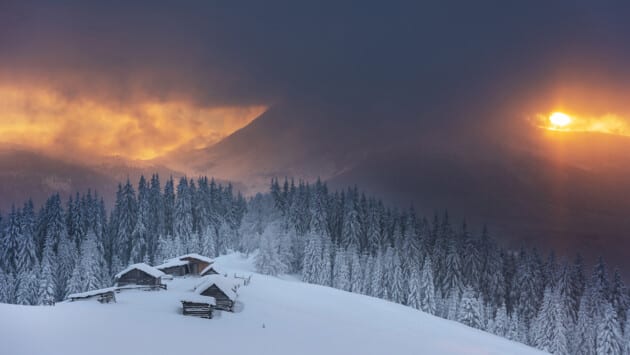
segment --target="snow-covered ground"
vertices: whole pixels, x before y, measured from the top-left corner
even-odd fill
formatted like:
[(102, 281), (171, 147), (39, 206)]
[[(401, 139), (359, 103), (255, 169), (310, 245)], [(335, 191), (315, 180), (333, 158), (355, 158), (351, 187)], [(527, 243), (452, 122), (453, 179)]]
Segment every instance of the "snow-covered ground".
[(538, 354), (537, 350), (457, 323), (437, 318), (404, 306), (373, 298), (300, 282), (292, 277), (271, 277), (253, 273), (252, 262), (237, 254), (219, 257), (216, 262), (217, 268), (230, 274), (253, 275), (251, 283), (239, 290), (237, 313), (222, 312), (212, 320), (181, 316), (180, 298), (192, 291), (199, 278), (176, 278), (168, 283), (168, 291), (124, 291), (116, 295), (117, 304), (100, 304), (95, 299), (66, 303), (60, 303), (53, 307), (0, 305), (0, 353), (13, 355), (60, 354), (68, 355), (99, 354), (180, 354), (184, 353), (207, 354), (272, 354), (276, 355), (313, 354), (511, 354)]

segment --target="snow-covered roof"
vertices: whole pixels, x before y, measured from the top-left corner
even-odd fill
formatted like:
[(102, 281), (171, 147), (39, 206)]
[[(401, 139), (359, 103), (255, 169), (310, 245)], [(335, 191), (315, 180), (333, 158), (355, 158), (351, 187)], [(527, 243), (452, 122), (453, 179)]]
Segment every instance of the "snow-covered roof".
[(216, 305), (216, 301), (214, 297), (201, 295), (195, 293), (191, 293), (191, 294), (185, 296), (181, 298), (181, 302), (202, 303), (206, 303), (210, 305)]
[(211, 264), (209, 265), (203, 269), (200, 273), (200, 275), (202, 275), (207, 272), (211, 269), (213, 269), (213, 267), (215, 271), (220, 274), (220, 272), (215, 268), (213, 264)]
[(185, 260), (181, 260), (176, 258), (174, 259), (170, 259), (164, 262), (163, 264), (155, 266), (155, 268), (160, 269), (164, 269), (174, 267), (181, 266), (189, 264), (189, 261)]
[(144, 263), (138, 263), (128, 266), (127, 268), (115, 275), (115, 279), (117, 279), (121, 277), (121, 276), (134, 269), (136, 269), (146, 273), (156, 278), (161, 277), (165, 275), (164, 273), (156, 268), (151, 266)]
[(193, 258), (210, 264), (214, 263), (214, 260), (210, 258), (206, 257), (196, 253), (191, 253), (183, 255), (182, 255), (174, 259), (178, 259), (181, 260), (187, 258)]
[(107, 288), (92, 290), (84, 292), (78, 293), (69, 294), (66, 298), (68, 299), (81, 298), (86, 298), (91, 297), (108, 292), (112, 292), (116, 290), (118, 288), (114, 287), (111, 287)]
[(237, 294), (234, 289), (238, 282), (232, 279), (225, 277), (221, 275), (209, 275), (204, 277), (203, 277), (202, 281), (195, 286), (195, 293), (200, 294), (202, 293), (213, 285), (215, 285), (233, 301), (237, 298)]

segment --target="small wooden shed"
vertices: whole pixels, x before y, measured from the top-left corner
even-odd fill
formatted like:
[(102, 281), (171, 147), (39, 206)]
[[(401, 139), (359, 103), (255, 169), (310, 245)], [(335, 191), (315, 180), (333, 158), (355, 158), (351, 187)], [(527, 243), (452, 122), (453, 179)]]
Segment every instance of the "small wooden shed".
[(211, 319), (212, 317), (213, 308), (216, 304), (215, 299), (212, 297), (199, 295), (195, 294), (191, 294), (181, 299), (183, 315), (194, 316), (198, 317)]
[(214, 307), (216, 309), (228, 311), (232, 311), (237, 297), (237, 293), (236, 291), (238, 283), (220, 275), (210, 275), (205, 277), (201, 283), (199, 283), (195, 289), (195, 293), (199, 295), (213, 297), (216, 303)]
[(70, 294), (65, 298), (73, 302), (82, 299), (98, 298), (96, 299), (101, 303), (107, 303), (116, 302), (115, 293), (117, 289), (116, 287), (111, 287), (107, 288), (99, 289), (83, 292), (81, 293), (76, 293)]
[(161, 271), (151, 266), (144, 263), (132, 264), (124, 270), (115, 275), (115, 281), (117, 286), (134, 285), (152, 286), (159, 287), (163, 287), (161, 279), (165, 274)]

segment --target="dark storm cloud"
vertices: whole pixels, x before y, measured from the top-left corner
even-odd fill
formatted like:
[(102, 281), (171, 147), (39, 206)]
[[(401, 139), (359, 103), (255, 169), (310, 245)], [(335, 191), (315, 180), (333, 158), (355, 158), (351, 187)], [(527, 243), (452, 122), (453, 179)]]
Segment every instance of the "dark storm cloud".
[(625, 65), (629, 56), (627, 12), (618, 6), (583, 1), (473, 2), (312, 2), (225, 2), (191, 1), (105, 2), (65, 1), (47, 2), (9, 1), (2, 5), (0, 17), (0, 74), (6, 82), (41, 82), (70, 97), (86, 95), (96, 96), (114, 103), (146, 98), (181, 98), (209, 105), (271, 104), (299, 99), (347, 105), (357, 109), (356, 120), (386, 115), (418, 121), (452, 120), (462, 123), (462, 112), (453, 108), (453, 101), (461, 107), (478, 105), (481, 100), (488, 106), (510, 93), (549, 85), (556, 75), (574, 75), (594, 66), (607, 69), (595, 75), (626, 76)]

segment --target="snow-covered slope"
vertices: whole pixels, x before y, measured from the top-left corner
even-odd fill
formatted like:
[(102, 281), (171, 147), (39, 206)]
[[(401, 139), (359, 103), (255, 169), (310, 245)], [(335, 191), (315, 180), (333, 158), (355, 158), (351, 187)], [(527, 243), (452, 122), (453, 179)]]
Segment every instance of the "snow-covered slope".
[(277, 278), (252, 273), (251, 261), (237, 254), (233, 254), (216, 259), (217, 268), (230, 274), (253, 274), (251, 283), (239, 290), (239, 305), (237, 313), (222, 313), (210, 320), (182, 316), (179, 301), (182, 295), (190, 292), (199, 279), (194, 277), (169, 280), (168, 291), (124, 291), (118, 294), (116, 304), (100, 304), (94, 300), (61, 303), (51, 307), (0, 305), (0, 343), (2, 354), (62, 354), (66, 355), (83, 354), (273, 354), (277, 355), (314, 354), (537, 354), (537, 350), (457, 323), (434, 317), (410, 308), (373, 298), (300, 282), (290, 277)]

